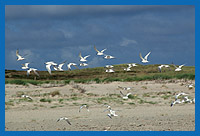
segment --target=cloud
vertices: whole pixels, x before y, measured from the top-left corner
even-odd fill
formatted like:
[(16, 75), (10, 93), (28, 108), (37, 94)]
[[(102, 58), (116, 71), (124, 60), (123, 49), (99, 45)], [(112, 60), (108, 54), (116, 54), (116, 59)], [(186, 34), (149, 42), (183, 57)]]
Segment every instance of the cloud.
[(118, 5), (7, 5), (5, 9), (6, 16), (6, 20), (19, 19), (36, 19), (40, 18), (45, 19), (65, 19), (74, 18), (74, 16), (91, 17), (91, 16), (96, 17), (114, 16), (115, 15), (119, 16), (120, 15), (125, 15), (138, 14), (146, 12), (153, 11), (155, 12), (159, 10), (164, 11), (170, 12), (176, 10), (176, 11), (180, 10), (184, 10), (188, 8), (194, 7), (195, 6), (175, 5), (168, 6), (158, 5), (145, 5), (147, 6), (141, 5), (122, 5), (124, 6)]
[[(150, 64), (164, 63), (173, 61), (179, 63), (183, 61), (189, 65), (195, 65), (195, 10), (194, 6), (189, 6), (179, 5), (175, 6), (169, 5), (150, 5), (146, 6), (140, 5), (80, 5), (6, 5), (5, 38), (5, 44), (6, 52), (5, 56), (6, 60), (6, 68), (13, 69), (21, 68), (16, 61), (15, 50), (19, 49), (22, 55), (24, 50), (29, 50), (30, 59), (37, 62), (33, 66), (38, 68), (40, 70), (45, 70), (44, 62), (52, 60), (58, 63), (65, 61), (79, 63), (79, 59), (78, 55), (80, 51), (84, 57), (86, 55), (92, 55), (88, 58), (88, 62), (92, 67), (99, 66), (103, 66), (106, 64), (117, 64), (133, 62), (140, 63), (139, 53), (145, 54), (149, 51), (152, 51)], [(105, 53), (117, 57), (117, 59), (111, 60), (105, 60), (98, 56), (96, 56), (96, 52), (94, 49), (94, 44), (99, 50), (107, 48)], [(183, 53), (186, 57), (182, 57)]]
[(128, 46), (130, 44), (137, 44), (137, 41), (136, 40), (132, 40), (125, 38), (123, 38), (122, 43), (121, 41), (120, 46)]

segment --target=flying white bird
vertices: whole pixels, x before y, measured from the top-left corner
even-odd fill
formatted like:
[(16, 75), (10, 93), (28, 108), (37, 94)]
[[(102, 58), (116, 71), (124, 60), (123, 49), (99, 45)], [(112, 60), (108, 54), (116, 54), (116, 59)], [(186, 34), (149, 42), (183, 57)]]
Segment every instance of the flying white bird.
[(109, 73), (113, 73), (116, 72), (112, 69), (106, 69), (106, 72)]
[(88, 64), (86, 63), (80, 63), (80, 66), (88, 66)]
[(162, 65), (158, 66), (158, 68), (159, 72), (163, 72), (161, 70), (163, 66), (164, 68), (164, 65)]
[(131, 67), (127, 67), (129, 68), (124, 68), (124, 71), (131, 71)]
[(164, 65), (165, 68), (170, 68), (170, 66), (168, 65)]
[(128, 67), (134, 67), (139, 66), (135, 64), (137, 63), (130, 63), (126, 65), (128, 65)]
[(123, 69), (125, 70), (123, 71), (131, 71), (131, 68), (137, 66), (136, 63), (134, 63), (130, 64), (132, 63), (128, 64), (127, 63), (128, 67)]
[(22, 95), (21, 97), (24, 98), (28, 98), (26, 99), (32, 100), (32, 98), (31, 97), (26, 95)]
[(110, 65), (106, 65), (105, 68), (113, 68), (115, 66)]
[(65, 120), (70, 126), (71, 124), (68, 119), (67, 117), (62, 117), (58, 119), (57, 122), (61, 120)]
[(86, 59), (91, 55), (88, 55), (84, 57), (81, 56), (81, 52), (79, 53), (80, 61), (82, 62), (86, 62), (87, 60)]
[(182, 69), (181, 68), (186, 64), (182, 64), (184, 65), (181, 65), (178, 67), (174, 65), (175, 69), (176, 67), (175, 71), (181, 71)]
[(149, 62), (147, 59), (151, 52), (150, 52), (143, 58), (140, 52), (140, 55), (139, 53), (141, 60), (142, 58), (142, 62), (145, 63)]
[(185, 103), (186, 102), (192, 103), (193, 101), (192, 100), (187, 97), (189, 96), (185, 96), (184, 99)]
[(95, 46), (94, 47), (95, 51), (97, 51), (97, 55), (102, 56), (100, 55), (104, 55), (104, 53), (103, 52), (107, 49), (100, 50), (102, 51), (97, 50)]
[(19, 55), (19, 50), (17, 48), (16, 53), (17, 58), (18, 56), (17, 61), (24, 60), (25, 58), (23, 57), (27, 55), (27, 54), (23, 56)]
[(121, 93), (123, 97), (121, 98), (126, 99), (128, 99), (128, 96), (132, 94), (131, 93), (125, 94), (127, 95), (123, 94), (120, 90), (120, 94)]
[(63, 65), (67, 62), (65, 60), (64, 62), (58, 65), (58, 68), (57, 65), (53, 65), (54, 69), (54, 70), (59, 71), (65, 71), (62, 69)]
[(28, 77), (31, 71), (33, 71), (39, 78), (39, 75), (37, 71), (37, 69), (33, 68), (29, 68), (29, 70), (27, 70), (27, 75)]
[(183, 92), (184, 93), (180, 93), (175, 96), (175, 100), (177, 100), (179, 96), (183, 96), (181, 95), (185, 96), (189, 94), (187, 94)]
[(124, 87), (118, 86), (118, 88), (128, 91), (129, 90), (131, 90), (131, 87)]
[(162, 67), (169, 68), (171, 67), (168, 65), (162, 65), (158, 66), (158, 68), (159, 72), (163, 72), (161, 71)]
[(106, 106), (108, 108), (104, 111), (109, 110), (111, 109), (111, 106), (109, 105), (104, 104), (103, 106)]
[(46, 68), (48, 71), (51, 76), (51, 67), (50, 69), (51, 65), (56, 66), (58, 65), (52, 61), (44, 63), (46, 64)]
[(83, 107), (87, 108), (88, 113), (89, 111), (88, 105), (84, 104), (85, 105), (80, 106), (79, 111), (80, 112), (82, 108), (85, 108)]
[(175, 101), (171, 103), (171, 107), (176, 104), (179, 104), (184, 102), (186, 101), (178, 99), (176, 100)]
[(195, 103), (195, 98), (194, 99), (193, 97), (192, 102)]
[(27, 63), (23, 64), (20, 65), (22, 65), (22, 69), (28, 69), (29, 67), (27, 66), (31, 63)]
[(137, 63), (132, 63), (132, 67), (134, 67), (139, 66), (135, 64)]
[(115, 112), (115, 111), (110, 109), (109, 112), (111, 112), (106, 115), (112, 119), (112, 116), (115, 116), (113, 117), (118, 116)]
[(77, 64), (75, 63), (69, 63), (67, 66), (70, 71), (71, 71), (71, 66), (73, 66), (77, 68), (78, 70)]
[(104, 58), (107, 59), (114, 59), (116, 57), (109, 55), (104, 55)]

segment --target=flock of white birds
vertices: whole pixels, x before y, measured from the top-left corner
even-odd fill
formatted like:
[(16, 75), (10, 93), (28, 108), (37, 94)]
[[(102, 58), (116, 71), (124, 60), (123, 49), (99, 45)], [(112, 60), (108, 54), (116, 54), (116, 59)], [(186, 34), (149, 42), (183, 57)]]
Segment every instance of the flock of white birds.
[[(46, 68), (50, 75), (52, 74), (51, 70), (52, 66), (54, 70), (57, 71), (64, 71), (63, 67), (66, 62), (65, 60), (62, 64), (58, 64), (52, 61), (48, 61), (50, 62), (45, 62)], [(29, 76), (30, 72), (33, 71), (38, 77), (39, 75), (36, 68), (30, 68), (29, 65), (31, 63), (27, 62), (24, 65), (23, 63), (21, 68), (24, 70), (27, 70), (27, 76)], [(104, 59), (114, 59), (115, 57), (110, 55), (106, 55), (104, 52), (108, 49), (104, 49), (100, 51), (98, 50), (97, 50), (96, 46), (94, 46), (94, 50), (98, 53), (95, 54), (98, 56), (104, 56)], [(87, 62), (87, 58), (91, 56), (90, 55), (82, 56), (81, 52), (79, 53), (80, 61), (79, 59), (80, 63), (79, 66), (84, 67), (89, 65), (85, 62)], [(151, 53), (150, 51), (148, 54), (146, 54), (143, 58), (141, 53), (139, 54), (142, 63), (147, 63), (149, 62), (148, 57)], [(110, 73), (111, 73), (115, 72), (114, 67), (113, 65), (106, 65), (105, 68), (106, 68), (105, 72)], [(129, 67), (124, 68), (124, 71), (131, 71), (131, 68), (134, 67), (139, 66), (135, 63), (131, 63), (126, 65)], [(16, 50), (17, 61), (20, 61), (25, 60), (25, 56), (28, 54), (21, 56), (23, 55), (19, 55), (19, 50)], [(78, 69), (78, 64), (74, 63), (68, 63), (67, 66), (68, 70), (72, 70), (72, 66)], [(161, 73), (162, 68), (169, 68), (170, 70), (170, 66), (168, 65), (162, 65), (158, 66), (159, 73), (160, 71)], [(177, 66), (173, 64), (175, 68), (175, 71), (181, 71), (184, 64), (177, 67)]]
[[(184, 93), (180, 93), (175, 96), (175, 102), (174, 100), (171, 104), (171, 107), (175, 105), (175, 104), (184, 103), (195, 103), (195, 97), (194, 99), (190, 99), (188, 98), (188, 94)], [(64, 71), (62, 67), (66, 62), (65, 60), (62, 64), (58, 64), (52, 61), (48, 61), (50, 62), (45, 62), (46, 68), (50, 75), (52, 74), (51, 72), (51, 68), (52, 66), (55, 71)], [(27, 76), (29, 76), (30, 72), (33, 71), (38, 77), (39, 75), (36, 68), (30, 68), (29, 65), (31, 63), (26, 62), (25, 64), (22, 64), (22, 68), (23, 70), (27, 70)], [(110, 55), (106, 55), (104, 52), (108, 49), (104, 49), (100, 51), (94, 46), (94, 48), (97, 53), (96, 55), (100, 56), (104, 56), (105, 59), (114, 59), (115, 57)], [(80, 54), (79, 52), (80, 61), (79, 59), (80, 63), (79, 66), (84, 67), (89, 65), (85, 62), (87, 62), (87, 58), (91, 56), (90, 55), (82, 56), (81, 52)], [(122, 96), (122, 99), (129, 99), (129, 96), (132, 94), (130, 93), (124, 94), (122, 91), (125, 90), (127, 91), (131, 89), (130, 87), (122, 87), (118, 86), (118, 88), (122, 89), (120, 92)], [(104, 111), (108, 111), (110, 112), (106, 115), (110, 118), (118, 116), (114, 110), (108, 105), (103, 105), (107, 107), (108, 108)], [(139, 55), (140, 59), (141, 57), (141, 62), (144, 63), (149, 63), (148, 56), (152, 53), (150, 52), (143, 57), (142, 56), (141, 52)], [(139, 66), (135, 63), (131, 63), (126, 65), (128, 66), (125, 68), (124, 67), (124, 71), (131, 71), (131, 68), (134, 67)], [(105, 68), (106, 68), (105, 72), (111, 73), (115, 72), (114, 70), (114, 66), (112, 65), (106, 65)], [(17, 61), (20, 61), (25, 60), (25, 56), (19, 55), (19, 50), (16, 51)], [(68, 70), (69, 70), (73, 69), (71, 67), (73, 66), (78, 69), (78, 64), (74, 63), (68, 63), (67, 66)], [(158, 66), (158, 68), (159, 72), (161, 72), (162, 68), (166, 68), (170, 69), (170, 66), (168, 65), (162, 65)], [(70, 126), (71, 124), (68, 118), (66, 117), (62, 117), (57, 120), (58, 121), (65, 120)], [(79, 111), (80, 113), (83, 108), (86, 108), (89, 113), (89, 110), (88, 105), (85, 104), (81, 106), (80, 105)], [(174, 65), (175, 69), (174, 71), (181, 71), (184, 64), (179, 66), (178, 67)], [(22, 95), (21, 97), (31, 100), (32, 100), (32, 98), (26, 95)], [(189, 84), (188, 87), (188, 88), (192, 88), (194, 87), (193, 84)]]

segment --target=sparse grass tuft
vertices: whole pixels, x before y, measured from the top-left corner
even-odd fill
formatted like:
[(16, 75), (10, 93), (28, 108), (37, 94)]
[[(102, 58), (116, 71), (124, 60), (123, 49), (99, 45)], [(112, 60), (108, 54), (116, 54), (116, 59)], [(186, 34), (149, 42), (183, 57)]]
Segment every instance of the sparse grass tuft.
[(57, 95), (61, 95), (60, 94), (59, 90), (57, 90), (52, 92), (49, 94), (53, 97)]
[(143, 86), (140, 88), (144, 89), (147, 89), (147, 86)]
[(166, 99), (167, 99), (173, 95), (164, 95), (162, 96), (161, 97), (161, 98)]
[(149, 93), (145, 93), (144, 92), (143, 97), (150, 97), (150, 94)]
[(59, 101), (58, 99), (59, 103), (63, 103), (64, 99), (59, 99)]
[(50, 99), (43, 98), (39, 100), (41, 101), (39, 102), (46, 102), (51, 103), (52, 100)]
[(135, 105), (135, 103), (131, 102), (127, 104), (131, 105)]
[(138, 99), (137, 95), (132, 95), (132, 94), (127, 97), (130, 99)]
[(84, 88), (79, 85), (75, 84), (74, 83), (72, 87), (75, 89), (79, 90), (81, 94), (82, 93), (85, 93), (86, 91)]
[(9, 102), (5, 102), (5, 105), (10, 106), (14, 106), (14, 101), (12, 100), (7, 101)]
[(25, 94), (24, 93), (23, 91), (17, 91), (16, 94), (17, 97), (20, 97)]

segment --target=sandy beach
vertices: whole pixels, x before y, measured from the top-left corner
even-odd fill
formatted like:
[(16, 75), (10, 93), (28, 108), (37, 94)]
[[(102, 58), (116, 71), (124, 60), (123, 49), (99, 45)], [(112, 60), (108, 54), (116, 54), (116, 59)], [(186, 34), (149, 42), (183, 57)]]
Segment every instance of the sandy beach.
[[(5, 87), (5, 131), (195, 131), (195, 103), (185, 103), (177, 104), (172, 107), (170, 105), (175, 98), (175, 94), (182, 92), (187, 93), (190, 99), (195, 98), (195, 88), (189, 89), (187, 86), (188, 83), (195, 83), (194, 79), (190, 81), (180, 80), (164, 80), (162, 81), (151, 81), (129, 82), (96, 83), (81, 84), (79, 83), (71, 83), (66, 85), (58, 84), (44, 84), (36, 86), (32, 85), (27, 86), (6, 84)], [(110, 105), (113, 110), (115, 110), (118, 116), (110, 118), (107, 116), (108, 112), (104, 104)], [(130, 92), (133, 96), (127, 100), (122, 99), (121, 91), (125, 94)], [(67, 117), (72, 124), (70, 125), (64, 120), (57, 122), (60, 117)], [(85, 107), (79, 113), (79, 107), (86, 103), (89, 107), (89, 113)], [(120, 89), (118, 86), (125, 87), (131, 87), (129, 91)], [(30, 96), (32, 100), (20, 97), (22, 94)]]

